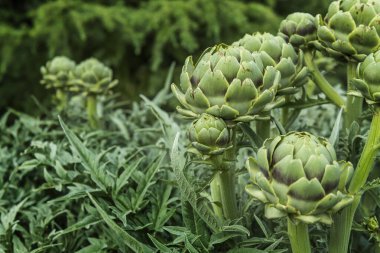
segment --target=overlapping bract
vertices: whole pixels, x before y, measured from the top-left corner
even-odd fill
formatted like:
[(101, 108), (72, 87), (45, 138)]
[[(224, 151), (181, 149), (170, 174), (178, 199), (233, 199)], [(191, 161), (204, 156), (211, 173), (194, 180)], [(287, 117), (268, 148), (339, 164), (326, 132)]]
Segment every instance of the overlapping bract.
[(380, 48), (380, 0), (341, 0), (339, 1), (335, 1), (330, 4), (327, 15), (325, 16), (324, 20), (320, 19), (320, 25), (318, 29), (318, 34), (319, 42), (314, 44), (317, 48), (328, 53), (328, 54), (337, 58), (342, 58), (349, 61), (363, 61), (366, 56), (376, 51)]
[(51, 61), (47, 62), (46, 66), (41, 67), (41, 72), (43, 76), (41, 83), (47, 88), (66, 89), (76, 65), (75, 62), (66, 57), (62, 56), (59, 56), (52, 59)]
[(354, 95), (358, 95), (364, 97), (368, 104), (375, 104), (380, 105), (380, 51), (377, 52), (366, 57), (364, 61), (360, 63), (357, 70), (357, 74), (358, 78), (351, 80), (351, 83), (357, 88), (360, 93), (354, 92), (353, 91)]
[(194, 66), (191, 56), (187, 58), (180, 77), (180, 88), (173, 84), (171, 89), (179, 101), (184, 108), (178, 108), (179, 112), (186, 116), (197, 118), (201, 113), (207, 113), (225, 120), (232, 121), (248, 121), (253, 120), (255, 116), (267, 108), (266, 106), (274, 101), (281, 75), (273, 66), (267, 66), (264, 61), (263, 57), (258, 53), (253, 53), (242, 47), (234, 46), (235, 47), (216, 46), (204, 54)]
[(282, 37), (286, 41), (293, 45), (294, 47), (301, 48), (307, 47), (310, 42), (316, 40), (317, 38), (318, 21), (315, 17), (308, 13), (297, 12), (289, 15), (281, 22), (278, 35)]
[(70, 91), (83, 93), (86, 94), (100, 94), (105, 92), (111, 89), (117, 84), (118, 80), (113, 80), (112, 70), (96, 59), (95, 58), (91, 58), (84, 61), (77, 66), (74, 71), (74, 77), (70, 85)]
[(353, 170), (352, 164), (345, 162), (337, 162), (335, 152), (331, 144), (325, 139), (316, 137), (306, 132), (293, 132), (267, 140), (262, 148), (260, 148), (257, 154), (257, 158), (248, 158), (247, 165), (250, 174), (252, 183), (246, 187), (247, 192), (255, 198), (266, 203), (266, 216), (269, 218), (276, 218), (289, 215), (288, 216), (297, 220), (308, 223), (320, 222), (330, 224), (331, 220), (330, 214), (337, 211), (352, 202), (353, 197), (345, 193), (345, 188), (350, 180)]
[(191, 142), (193, 147), (198, 150), (201, 154), (208, 155), (217, 155), (222, 153), (229, 147), (230, 143), (230, 136), (229, 131), (225, 122), (221, 119), (208, 114), (202, 114), (201, 117), (193, 122), (189, 129), (189, 138)]
[(278, 90), (277, 95), (290, 94), (297, 92), (299, 87), (303, 86), (308, 80), (308, 74), (307, 70), (303, 65), (303, 54), (300, 49), (297, 53), (295, 48), (290, 44), (285, 42), (285, 40), (279, 36), (275, 36), (268, 33), (258, 33), (250, 35), (246, 34), (243, 38), (232, 44), (236, 46), (242, 46), (252, 53), (259, 54), (265, 67), (263, 68), (270, 66), (281, 72), (281, 78)]

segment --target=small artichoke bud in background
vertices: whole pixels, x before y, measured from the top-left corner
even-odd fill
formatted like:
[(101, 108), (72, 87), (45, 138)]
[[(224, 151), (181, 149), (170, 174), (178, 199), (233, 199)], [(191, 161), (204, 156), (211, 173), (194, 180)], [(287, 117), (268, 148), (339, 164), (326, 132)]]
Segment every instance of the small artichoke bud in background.
[(297, 92), (297, 88), (302, 86), (308, 82), (308, 71), (303, 65), (303, 55), (302, 51), (298, 51), (290, 44), (286, 42), (283, 38), (267, 33), (256, 33), (252, 35), (247, 34), (241, 39), (232, 45), (243, 47), (255, 55), (259, 55), (264, 64), (264, 68), (269, 66), (274, 68), (281, 73), (281, 78), (278, 90), (277, 95), (290, 94)]
[(365, 57), (371, 53), (376, 52), (380, 47), (380, 0), (342, 0), (332, 2), (329, 7), (328, 12), (323, 21), (320, 17), (320, 25), (317, 33), (319, 40), (319, 42), (314, 43), (317, 48), (327, 53), (331, 56), (344, 59), (350, 61), (363, 61)]
[(197, 118), (200, 114), (205, 113), (230, 121), (248, 121), (252, 120), (260, 113), (266, 109), (268, 105), (274, 101), (277, 89), (280, 79), (280, 72), (271, 66), (267, 66), (259, 55), (253, 54), (245, 48), (241, 47), (219, 45), (205, 52), (201, 59), (194, 65), (191, 57), (187, 58), (180, 77), (180, 87), (172, 84), (172, 91), (183, 107), (177, 110), (186, 117)]
[(112, 70), (96, 59), (94, 58), (90, 58), (80, 63), (75, 69), (74, 73), (75, 79), (71, 84), (70, 90), (75, 92), (79, 92), (87, 94), (91, 94), (95, 95), (104, 93), (112, 88), (117, 84), (118, 80), (112, 80), (113, 76)]
[(356, 87), (359, 93), (354, 91), (352, 95), (357, 95), (365, 98), (368, 104), (375, 104), (380, 105), (380, 50), (374, 54), (371, 54), (365, 58), (364, 62), (360, 63), (357, 70), (357, 74), (358, 78), (354, 78), (351, 82), (354, 87)]
[(317, 137), (305, 132), (290, 132), (290, 133), (267, 140), (257, 154), (257, 158), (248, 158), (247, 165), (252, 184), (246, 186), (246, 191), (255, 198), (265, 203), (266, 207), (265, 214), (267, 218), (277, 218), (285, 216), (307, 223), (321, 222), (327, 224), (332, 224), (331, 214), (339, 210), (352, 202), (353, 196), (346, 194), (346, 188), (351, 178), (353, 171), (352, 163), (346, 162), (337, 162), (334, 148), (326, 139)]
[(191, 125), (189, 129), (189, 138), (191, 142), (193, 147), (203, 155), (217, 155), (223, 153), (227, 149), (230, 144), (230, 136), (229, 131), (225, 122), (221, 119), (208, 114), (202, 114), (200, 118), (194, 121)]
[(66, 57), (62, 56), (59, 56), (52, 59), (51, 61), (47, 62), (46, 66), (41, 67), (41, 72), (43, 76), (41, 83), (48, 89), (52, 88), (59, 89), (66, 89), (69, 81), (75, 68), (75, 62)]
[(278, 35), (284, 39), (287, 42), (298, 48), (303, 48), (308, 46), (309, 42), (317, 40), (317, 35), (318, 23), (317, 18), (308, 13), (297, 12), (291, 14), (286, 17), (286, 19), (281, 22)]

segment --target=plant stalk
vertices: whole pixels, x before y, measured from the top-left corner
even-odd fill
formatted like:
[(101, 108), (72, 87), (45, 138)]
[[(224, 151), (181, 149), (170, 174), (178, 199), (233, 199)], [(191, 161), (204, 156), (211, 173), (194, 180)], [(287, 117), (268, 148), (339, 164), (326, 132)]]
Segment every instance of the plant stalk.
[(213, 202), (212, 205), (214, 212), (218, 218), (223, 219), (223, 215), (222, 202), (220, 192), (219, 176), (217, 173), (214, 178), (211, 182), (210, 185), (211, 197)]
[(97, 105), (96, 96), (94, 95), (89, 95), (87, 96), (86, 105), (87, 115), (89, 123), (92, 128), (98, 128), (99, 124), (97, 113)]
[[(212, 184), (218, 184), (220, 193), (220, 198), (222, 205), (223, 215), (225, 219), (234, 219), (238, 217), (238, 212), (235, 187), (235, 170), (236, 154), (237, 146), (236, 127), (231, 128), (231, 142), (232, 148), (225, 151), (223, 155), (220, 155), (212, 157), (211, 160), (215, 167), (218, 171), (217, 177), (213, 180)], [(212, 185), (210, 187), (212, 188), (216, 185)]]
[[(256, 123), (256, 131), (259, 137), (260, 135), (261, 139), (265, 141), (266, 139), (270, 137), (270, 124), (271, 124), (270, 120), (257, 120)], [(262, 116), (270, 116), (270, 112), (266, 112), (262, 114), (264, 115)]]
[[(362, 111), (363, 98), (362, 98), (348, 94), (347, 97), (346, 106), (346, 110), (344, 122), (345, 129), (349, 129), (354, 121), (358, 121)], [(347, 92), (348, 92), (355, 89), (354, 88), (351, 83), (351, 81), (356, 75), (356, 71), (357, 63), (349, 62), (347, 66)]]
[(67, 97), (66, 93), (61, 90), (62, 89), (57, 89), (56, 92), (56, 97), (58, 105), (57, 106), (58, 111), (62, 111), (66, 108), (67, 104)]
[(291, 245), (292, 251), (294, 253), (311, 253), (310, 241), (309, 238), (308, 225), (304, 223), (300, 222), (296, 225), (289, 217), (288, 220), (288, 234)]
[(330, 234), (328, 248), (329, 248), (328, 252), (341, 253), (347, 253), (348, 251), (349, 243), (351, 232), (352, 225), (355, 212), (360, 202), (361, 195), (357, 195), (354, 199), (352, 204), (346, 207), (337, 213), (333, 217), (333, 223), (330, 229)]
[(310, 50), (306, 50), (305, 54), (304, 52), (304, 57), (305, 63), (309, 70), (313, 80), (315, 83), (319, 88), (326, 96), (326, 97), (339, 107), (345, 107), (345, 102), (343, 99), (336, 91), (321, 73), (318, 67), (315, 63), (313, 59), (313, 55), (311, 51)]
[(354, 194), (355, 196), (353, 203), (349, 206), (345, 208), (340, 212), (334, 215), (334, 222), (330, 230), (329, 252), (340, 253), (347, 253), (352, 225), (355, 212), (360, 202), (361, 196), (360, 189), (365, 184), (374, 164), (379, 142), (380, 142), (380, 108), (376, 107), (373, 117), (368, 135), (368, 138), (363, 150), (357, 166), (348, 189), (350, 193)]

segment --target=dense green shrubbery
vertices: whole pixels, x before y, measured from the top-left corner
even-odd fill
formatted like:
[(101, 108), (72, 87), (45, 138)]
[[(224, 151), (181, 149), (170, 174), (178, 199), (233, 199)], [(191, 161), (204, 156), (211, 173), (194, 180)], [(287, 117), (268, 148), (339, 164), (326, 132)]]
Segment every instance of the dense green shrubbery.
[(39, 77), (38, 68), (54, 55), (64, 55), (79, 61), (91, 57), (96, 57), (112, 67), (121, 83), (120, 89), (127, 98), (135, 98), (141, 91), (150, 96), (159, 90), (171, 62), (181, 63), (188, 54), (198, 54), (204, 49), (220, 41), (232, 42), (244, 34), (254, 31), (275, 31), (280, 20), (266, 3), (256, 3), (240, 1), (205, 1), (201, 0), (181, 1), (145, 1), (28, 1), (24, 3), (11, 1), (1, 1), (0, 6), (0, 90), (2, 97), (0, 108), (10, 106), (20, 108), (31, 93), (41, 98), (44, 90), (38, 85)]

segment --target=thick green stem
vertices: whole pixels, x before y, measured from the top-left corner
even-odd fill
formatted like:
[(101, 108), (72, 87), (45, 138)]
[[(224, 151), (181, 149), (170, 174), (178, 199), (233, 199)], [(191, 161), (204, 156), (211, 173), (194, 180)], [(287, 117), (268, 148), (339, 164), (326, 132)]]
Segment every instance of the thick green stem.
[(294, 253), (311, 253), (310, 241), (309, 238), (308, 225), (304, 223), (300, 222), (296, 224), (288, 218), (288, 234), (291, 245), (292, 251)]
[(305, 62), (311, 74), (312, 78), (315, 83), (319, 88), (326, 96), (326, 97), (339, 107), (345, 107), (345, 103), (343, 99), (330, 84), (326, 79), (321, 73), (314, 61), (313, 59), (313, 55), (311, 51), (307, 50), (304, 55)]
[(61, 90), (62, 89), (57, 89), (56, 92), (56, 97), (58, 105), (57, 106), (58, 111), (62, 111), (66, 108), (67, 104), (67, 97), (66, 93)]
[[(269, 119), (267, 120), (257, 120), (256, 123), (256, 131), (257, 135), (261, 137), (262, 140), (265, 140), (270, 137), (270, 123), (271, 123)], [(263, 113), (263, 116), (270, 116), (270, 112), (265, 112), (267, 113)]]
[(238, 212), (236, 196), (235, 189), (235, 174), (236, 154), (237, 150), (236, 129), (234, 126), (231, 130), (231, 142), (232, 148), (224, 152), (224, 154), (212, 157), (212, 161), (215, 167), (218, 171), (217, 177), (220, 194), (220, 198), (222, 205), (223, 215), (225, 219), (234, 219), (238, 217)]
[[(363, 98), (362, 98), (348, 94), (347, 96), (346, 107), (346, 111), (345, 116), (344, 125), (346, 129), (349, 129), (351, 125), (354, 121), (358, 121), (359, 118), (362, 112), (362, 110)], [(357, 63), (349, 62), (347, 68), (347, 92), (349, 92), (355, 88), (351, 85), (351, 81), (356, 75), (356, 71)]]
[(333, 223), (330, 229), (329, 246), (329, 252), (334, 253), (347, 253), (348, 249), (351, 231), (354, 216), (357, 208), (360, 202), (360, 195), (356, 195), (354, 199), (353, 203), (337, 213), (333, 217)]
[(233, 167), (231, 166), (227, 166), (230, 167), (225, 169), (221, 171), (220, 172), (219, 177), (221, 198), (222, 202), (223, 212), (226, 219), (234, 219), (238, 217), (238, 213), (236, 197), (235, 190), (235, 171)]
[(360, 202), (361, 195), (360, 190), (362, 186), (366, 183), (369, 174), (373, 168), (378, 147), (380, 140), (380, 108), (375, 108), (375, 110), (368, 135), (368, 138), (363, 150), (349, 187), (349, 192), (356, 195), (353, 203), (338, 213), (334, 215), (334, 222), (330, 231), (330, 235), (329, 252), (340, 253), (347, 253), (350, 236), (351, 228), (353, 221), (355, 212)]
[(96, 96), (92, 95), (88, 95), (87, 98), (86, 103), (87, 115), (89, 123), (92, 128), (98, 128), (99, 124), (97, 114), (97, 105)]
[(211, 196), (213, 202), (212, 206), (215, 214), (221, 219), (223, 219), (223, 215), (222, 202), (220, 193), (220, 189), (219, 176), (217, 173), (214, 178), (210, 184)]
[(353, 176), (348, 190), (352, 193), (357, 193), (360, 189), (366, 182), (370, 172), (374, 165), (376, 155), (378, 148), (380, 137), (380, 107), (376, 107), (374, 113), (368, 135), (368, 137), (363, 150), (356, 169)]

